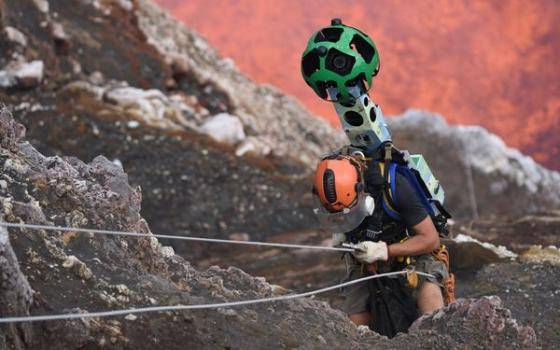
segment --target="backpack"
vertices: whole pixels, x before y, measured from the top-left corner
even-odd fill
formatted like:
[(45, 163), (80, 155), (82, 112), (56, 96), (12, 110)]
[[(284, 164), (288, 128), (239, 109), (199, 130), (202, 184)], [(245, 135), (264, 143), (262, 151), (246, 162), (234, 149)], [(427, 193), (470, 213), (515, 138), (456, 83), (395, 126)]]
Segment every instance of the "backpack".
[(398, 204), (396, 201), (396, 175), (399, 174), (407, 180), (417, 194), (426, 210), (430, 216), (440, 236), (445, 237), (448, 235), (447, 220), (452, 217), (443, 205), (445, 197), (445, 193), (443, 188), (437, 179), (433, 174), (423, 156), (418, 154), (411, 155), (408, 151), (402, 151), (397, 149), (388, 141), (383, 147), (383, 161), (379, 162), (380, 170), (383, 175), (384, 181), (382, 206), (384, 211), (393, 219), (400, 222), (402, 219), (396, 208)]

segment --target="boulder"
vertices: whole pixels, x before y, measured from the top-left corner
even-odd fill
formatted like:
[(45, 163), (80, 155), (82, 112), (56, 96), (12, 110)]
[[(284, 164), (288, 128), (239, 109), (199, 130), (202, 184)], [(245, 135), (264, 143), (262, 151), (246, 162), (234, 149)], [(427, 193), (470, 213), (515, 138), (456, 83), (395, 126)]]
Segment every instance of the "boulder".
[(0, 87), (6, 88), (15, 87), (26, 89), (38, 86), (42, 81), (44, 77), (44, 63), (40, 60), (36, 60), (31, 62), (13, 62), (9, 64), (0, 71)]
[(222, 142), (230, 144), (235, 144), (244, 140), (245, 136), (243, 125), (238, 117), (225, 113), (220, 113), (209, 118), (203, 123), (200, 129), (202, 132), (208, 135), (218, 142)]

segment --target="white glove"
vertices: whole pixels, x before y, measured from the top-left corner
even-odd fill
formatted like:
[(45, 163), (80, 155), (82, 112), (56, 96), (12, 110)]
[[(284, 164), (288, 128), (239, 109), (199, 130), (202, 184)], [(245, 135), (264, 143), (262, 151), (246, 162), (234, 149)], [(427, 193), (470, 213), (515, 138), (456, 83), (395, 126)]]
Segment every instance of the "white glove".
[(385, 261), (388, 260), (388, 252), (387, 243), (383, 242), (364, 241), (354, 245), (351, 247), (357, 250), (352, 253), (357, 260), (364, 263), (372, 263), (379, 260)]
[(334, 233), (332, 234), (331, 245), (333, 247), (335, 247), (339, 246), (346, 241), (346, 235), (343, 233)]

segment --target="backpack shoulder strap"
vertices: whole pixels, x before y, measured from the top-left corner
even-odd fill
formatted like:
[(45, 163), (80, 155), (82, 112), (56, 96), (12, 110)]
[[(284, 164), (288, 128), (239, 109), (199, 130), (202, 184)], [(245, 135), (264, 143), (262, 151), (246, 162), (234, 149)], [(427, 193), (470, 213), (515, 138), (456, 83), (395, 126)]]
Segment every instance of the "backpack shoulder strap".
[(416, 176), (411, 169), (405, 166), (399, 166), (396, 170), (400, 174), (405, 177), (406, 181), (411, 185), (416, 193), (419, 197), (423, 205), (428, 212), (429, 215), (433, 217), (435, 214), (434, 210), (424, 190), (418, 180)]
[(395, 189), (396, 177), (396, 169), (397, 165), (394, 163), (388, 163), (389, 165), (387, 171), (385, 168), (386, 164), (380, 161), (379, 165), (381, 173), (385, 174), (385, 171), (387, 175), (382, 193), (382, 201), (381, 201), (383, 209), (391, 218), (398, 221), (402, 220), (402, 219), (396, 208), (396, 194)]

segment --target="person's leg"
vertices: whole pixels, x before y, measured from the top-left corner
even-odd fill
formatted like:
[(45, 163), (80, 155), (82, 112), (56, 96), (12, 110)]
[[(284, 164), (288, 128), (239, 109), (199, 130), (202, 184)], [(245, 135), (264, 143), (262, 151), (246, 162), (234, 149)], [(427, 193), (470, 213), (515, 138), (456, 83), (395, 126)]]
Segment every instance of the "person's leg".
[(360, 312), (362, 313), (351, 314), (353, 315), (348, 315), (349, 319), (357, 326), (364, 325), (369, 326), (370, 320), (370, 313), (368, 312)]
[[(342, 309), (348, 316), (351, 321), (356, 325), (369, 325), (370, 315), (368, 309), (369, 289), (366, 281), (361, 283), (353, 284), (342, 289), (342, 294), (344, 301), (342, 305)], [(354, 280), (363, 277), (362, 269), (362, 265), (357, 263), (349, 254), (345, 255), (348, 272), (348, 276), (346, 281)]]
[(442, 292), (440, 286), (434, 283), (426, 281), (421, 285), (419, 292), (417, 301), (417, 305), (421, 313), (424, 314), (430, 313), (443, 307), (444, 303)]

